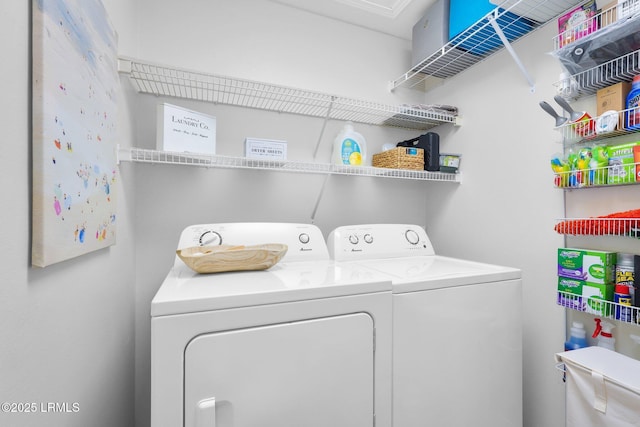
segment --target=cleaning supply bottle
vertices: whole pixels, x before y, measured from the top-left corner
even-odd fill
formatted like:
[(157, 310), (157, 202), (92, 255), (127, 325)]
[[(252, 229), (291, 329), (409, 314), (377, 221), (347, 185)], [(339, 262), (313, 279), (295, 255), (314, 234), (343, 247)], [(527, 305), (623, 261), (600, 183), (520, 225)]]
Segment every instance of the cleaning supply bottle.
[(634, 254), (626, 253), (618, 253), (617, 256), (615, 282), (616, 285), (624, 285), (628, 287), (630, 298), (630, 305), (634, 305), (635, 301), (635, 282), (634, 278), (635, 274), (635, 258)]
[(628, 286), (624, 284), (616, 284), (615, 286), (614, 299), (615, 304), (616, 302), (615, 311), (615, 319), (620, 320), (626, 322), (632, 322), (632, 308), (630, 291)]
[(598, 338), (597, 346), (607, 348), (615, 352), (615, 339), (612, 334), (612, 329), (616, 326), (608, 322), (604, 321), (598, 318), (593, 319), (596, 323), (596, 327), (592, 336), (594, 338)]
[(631, 89), (626, 99), (626, 106), (627, 110), (625, 114), (625, 129), (640, 129), (640, 75), (636, 75), (633, 79)]
[(334, 163), (340, 165), (345, 165), (356, 166), (365, 165), (367, 160), (366, 151), (366, 142), (363, 136), (359, 133), (355, 131), (352, 122), (347, 122), (336, 138), (334, 144), (333, 155)]
[(583, 348), (588, 346), (586, 338), (586, 332), (583, 323), (574, 321), (570, 330), (570, 337), (565, 343), (564, 347), (565, 351), (574, 350), (579, 348)]

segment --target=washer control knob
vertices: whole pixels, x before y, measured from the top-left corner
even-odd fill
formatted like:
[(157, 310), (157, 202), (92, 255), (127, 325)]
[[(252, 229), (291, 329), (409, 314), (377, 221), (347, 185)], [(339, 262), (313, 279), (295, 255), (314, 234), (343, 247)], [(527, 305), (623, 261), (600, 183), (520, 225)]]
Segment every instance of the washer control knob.
[(354, 236), (353, 234), (349, 236), (349, 242), (352, 244), (358, 244), (359, 240), (359, 239), (355, 234)]
[(308, 244), (310, 241), (310, 236), (306, 233), (301, 233), (299, 236), (299, 241), (303, 244)]
[(370, 244), (373, 242), (373, 236), (370, 234), (365, 234), (363, 238), (365, 242), (365, 243)]
[(405, 237), (410, 244), (415, 245), (419, 243), (419, 237), (418, 233), (413, 230), (407, 230), (405, 233)]
[(220, 234), (212, 230), (208, 230), (201, 234), (198, 241), (201, 246), (205, 246), (220, 245), (222, 244), (222, 238)]

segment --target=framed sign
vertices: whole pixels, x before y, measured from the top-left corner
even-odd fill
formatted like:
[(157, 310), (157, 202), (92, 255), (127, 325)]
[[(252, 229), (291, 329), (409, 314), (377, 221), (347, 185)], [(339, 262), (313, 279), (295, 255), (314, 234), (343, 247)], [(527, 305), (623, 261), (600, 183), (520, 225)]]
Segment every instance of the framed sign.
[(186, 152), (190, 153), (209, 154), (213, 155), (216, 151), (216, 117), (190, 110), (174, 105), (164, 103), (158, 105), (157, 120), (158, 125), (157, 130), (157, 149), (162, 151)]

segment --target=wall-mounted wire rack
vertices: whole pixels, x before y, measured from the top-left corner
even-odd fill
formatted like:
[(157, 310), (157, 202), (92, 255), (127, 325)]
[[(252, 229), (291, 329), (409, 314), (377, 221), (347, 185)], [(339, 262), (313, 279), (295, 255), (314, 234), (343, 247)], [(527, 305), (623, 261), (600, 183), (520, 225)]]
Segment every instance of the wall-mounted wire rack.
[[(553, 40), (554, 54), (559, 57), (565, 57), (570, 63), (575, 52), (583, 47), (588, 50), (590, 43), (600, 40), (605, 40), (599, 48), (592, 48), (583, 54), (598, 65), (580, 72), (575, 72), (554, 84), (560, 94), (568, 99), (595, 94), (598, 90), (617, 83), (631, 81), (635, 75), (640, 74), (640, 50), (633, 51), (633, 47), (637, 47), (634, 35), (639, 24), (640, 1), (636, 0), (621, 1), (580, 23), (555, 36)], [(575, 90), (563, 92), (562, 88), (570, 87), (571, 83), (576, 86)], [(611, 35), (612, 29), (617, 31), (617, 38)], [(581, 59), (582, 51), (575, 57)], [(610, 50), (610, 45), (618, 46)]]
[(119, 71), (128, 75), (136, 90), (143, 93), (258, 109), (316, 117), (376, 125), (397, 127), (420, 130), (427, 130), (439, 125), (449, 123), (458, 124), (457, 116), (437, 108), (425, 109), (418, 109), (407, 106), (393, 106), (301, 89), (282, 86), (261, 82), (170, 67), (129, 58), (120, 58), (118, 63)]
[(497, 7), (470, 27), (455, 37), (446, 44), (390, 83), (391, 90), (401, 87), (425, 89), (430, 79), (444, 79), (454, 76), (506, 47), (533, 87), (533, 83), (509, 43), (536, 29), (541, 25), (581, 2), (574, 0), (507, 0), (502, 2), (492, 1)]
[(210, 155), (161, 151), (138, 148), (126, 148), (118, 147), (118, 162), (123, 161), (156, 164), (166, 164), (203, 167), (208, 168), (265, 170), (281, 172), (322, 174), (327, 175), (346, 175), (404, 179), (407, 180), (438, 181), (456, 183), (461, 183), (461, 174), (453, 173), (380, 168), (363, 166), (345, 166), (312, 162), (251, 159), (252, 158), (215, 155)]
[(640, 238), (640, 218), (614, 218), (591, 217), (585, 218), (558, 219), (554, 228), (558, 233), (568, 235), (579, 236), (604, 236), (604, 235), (625, 237)]
[(633, 306), (624, 305), (610, 301), (603, 300), (599, 299), (589, 298), (563, 291), (557, 291), (557, 304), (566, 308), (578, 311), (587, 312), (602, 318), (610, 319), (631, 324), (639, 324), (640, 316), (640, 308)]
[(582, 170), (574, 170), (554, 173), (554, 187), (562, 189), (584, 189), (600, 187), (608, 187), (626, 185), (632, 185), (640, 183), (637, 179), (637, 172), (640, 171), (640, 163), (627, 163), (625, 164), (611, 165), (599, 167), (595, 167)]
[[(636, 115), (640, 115), (640, 109), (636, 107), (623, 110), (617, 112), (617, 122), (613, 130), (608, 130), (605, 123), (611, 119), (615, 121), (616, 117), (603, 117), (601, 116), (586, 118), (577, 122), (567, 122), (555, 129), (560, 133), (562, 140), (566, 147), (578, 144), (590, 143), (640, 131), (640, 122), (637, 122)], [(624, 128), (628, 125), (632, 128)]]

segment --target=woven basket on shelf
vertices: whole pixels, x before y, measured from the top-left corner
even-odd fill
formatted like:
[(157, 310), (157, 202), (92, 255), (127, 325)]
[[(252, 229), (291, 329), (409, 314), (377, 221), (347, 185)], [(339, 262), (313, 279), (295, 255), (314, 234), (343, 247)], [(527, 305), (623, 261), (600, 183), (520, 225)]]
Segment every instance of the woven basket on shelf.
[(396, 147), (396, 148), (372, 155), (372, 165), (375, 167), (414, 170), (424, 170), (424, 151), (422, 148), (402, 147)]

